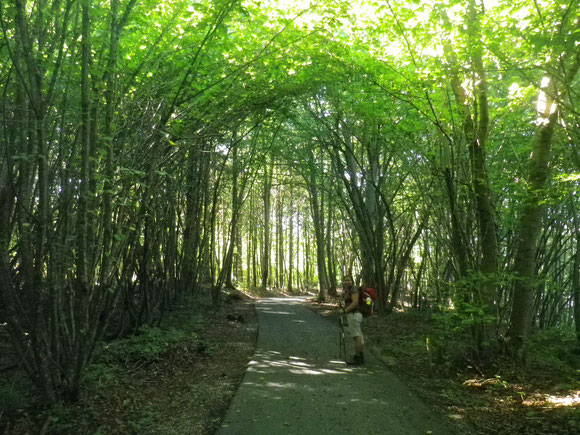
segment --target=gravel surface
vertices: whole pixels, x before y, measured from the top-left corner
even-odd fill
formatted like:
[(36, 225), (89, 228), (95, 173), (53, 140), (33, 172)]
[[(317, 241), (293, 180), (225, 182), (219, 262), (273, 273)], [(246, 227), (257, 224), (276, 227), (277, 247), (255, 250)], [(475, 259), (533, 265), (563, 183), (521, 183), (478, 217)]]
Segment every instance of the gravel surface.
[[(256, 352), (217, 434), (314, 434), (321, 435), (330, 433), (345, 434), (451, 434), (454, 430), (444, 421), (444, 417), (434, 413), (369, 352), (365, 352), (366, 364), (359, 367), (347, 366), (339, 357), (339, 325), (314, 312), (304, 304), (305, 298), (270, 298), (256, 301), (259, 329)], [(346, 352), (352, 353), (352, 345)], [(352, 341), (347, 336), (347, 345)]]

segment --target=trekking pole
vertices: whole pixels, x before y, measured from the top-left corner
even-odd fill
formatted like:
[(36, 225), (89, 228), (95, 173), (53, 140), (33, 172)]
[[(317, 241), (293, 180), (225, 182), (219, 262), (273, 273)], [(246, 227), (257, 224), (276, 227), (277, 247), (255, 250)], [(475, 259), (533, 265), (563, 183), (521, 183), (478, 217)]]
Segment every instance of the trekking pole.
[(340, 353), (339, 358), (343, 359), (343, 354), (344, 356), (345, 363), (347, 357), (346, 352), (346, 345), (344, 328), (345, 318), (343, 314), (341, 314), (340, 317), (340, 321), (339, 342), (339, 351)]

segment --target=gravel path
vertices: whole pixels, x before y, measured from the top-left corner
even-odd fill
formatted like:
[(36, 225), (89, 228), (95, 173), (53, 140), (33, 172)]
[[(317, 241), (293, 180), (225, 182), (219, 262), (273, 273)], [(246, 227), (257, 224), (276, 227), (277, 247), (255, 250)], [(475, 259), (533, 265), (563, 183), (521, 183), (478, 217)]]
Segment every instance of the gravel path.
[(246, 435), (275, 434), (391, 434), (450, 434), (454, 431), (443, 421), (443, 417), (435, 414), (370, 353), (366, 352), (366, 365), (352, 368), (339, 359), (339, 325), (305, 307), (303, 298), (270, 298), (256, 301), (259, 329), (256, 352), (217, 435), (234, 434)]

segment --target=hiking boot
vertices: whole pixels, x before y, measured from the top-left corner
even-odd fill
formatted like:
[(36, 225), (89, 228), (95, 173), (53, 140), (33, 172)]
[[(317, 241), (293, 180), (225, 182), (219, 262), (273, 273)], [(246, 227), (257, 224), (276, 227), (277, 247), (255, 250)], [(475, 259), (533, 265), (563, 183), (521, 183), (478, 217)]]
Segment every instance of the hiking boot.
[(346, 361), (347, 365), (360, 365), (364, 363), (364, 355), (358, 355), (354, 354), (351, 361)]

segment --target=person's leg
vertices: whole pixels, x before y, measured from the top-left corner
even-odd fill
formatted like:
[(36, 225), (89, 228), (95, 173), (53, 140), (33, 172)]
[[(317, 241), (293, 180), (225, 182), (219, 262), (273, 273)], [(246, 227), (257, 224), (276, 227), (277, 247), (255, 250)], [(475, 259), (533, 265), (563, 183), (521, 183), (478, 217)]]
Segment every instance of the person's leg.
[(362, 334), (361, 328), (362, 316), (360, 313), (354, 313), (347, 316), (349, 325), (349, 332), (352, 338), (353, 338), (355, 354), (353, 356), (353, 364), (359, 364), (364, 362), (364, 357), (363, 353), (364, 349), (364, 340)]
[(361, 324), (362, 326), (363, 317), (361, 313), (354, 313), (355, 319), (358, 324), (358, 332), (357, 341), (355, 344), (355, 350), (361, 363), (364, 363), (364, 337), (362, 333), (362, 329)]
[(363, 341), (361, 336), (356, 336), (358, 337), (354, 337), (354, 341), (355, 353), (356, 355), (360, 355), (363, 354), (364, 348), (364, 346)]

